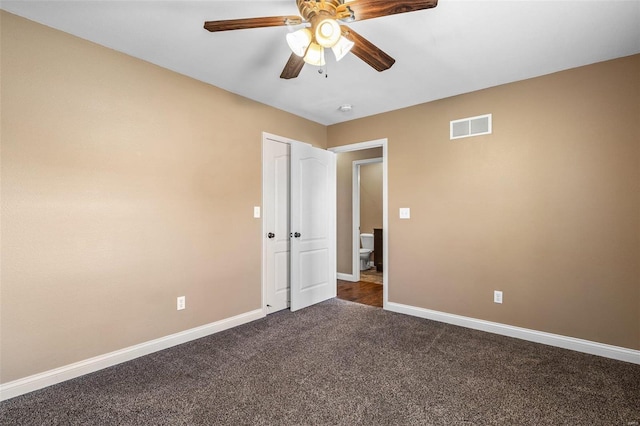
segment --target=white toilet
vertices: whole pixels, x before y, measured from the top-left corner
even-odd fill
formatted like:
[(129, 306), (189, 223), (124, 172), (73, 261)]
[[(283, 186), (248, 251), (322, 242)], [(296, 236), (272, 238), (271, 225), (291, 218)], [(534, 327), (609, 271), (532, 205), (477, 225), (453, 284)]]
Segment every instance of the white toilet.
[(374, 234), (369, 234), (364, 233), (359, 235), (360, 237), (362, 248), (360, 248), (360, 271), (369, 269), (369, 264), (371, 256), (374, 246)]

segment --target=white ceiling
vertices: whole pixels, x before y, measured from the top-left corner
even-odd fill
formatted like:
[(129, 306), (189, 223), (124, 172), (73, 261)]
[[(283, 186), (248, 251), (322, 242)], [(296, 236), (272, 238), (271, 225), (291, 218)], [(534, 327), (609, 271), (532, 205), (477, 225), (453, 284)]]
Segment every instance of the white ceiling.
[[(118, 1), (79, 0), (69, 1), (1, 1), (0, 8), (10, 12), (75, 35), (252, 99), (326, 125), (337, 123), (601, 61), (640, 53), (640, 1), (475, 1), (441, 0), (437, 8), (352, 23), (348, 25), (396, 59), (395, 66), (379, 74), (352, 54), (336, 63), (331, 54), (327, 56), (326, 75), (318, 72), (318, 68), (306, 65), (297, 79), (283, 80), (278, 78), (290, 54), (284, 35), (293, 28), (278, 27), (211, 33), (203, 29), (203, 21), (265, 16), (298, 15), (295, 0)], [(341, 104), (352, 104), (354, 109), (347, 113), (337, 111)]]

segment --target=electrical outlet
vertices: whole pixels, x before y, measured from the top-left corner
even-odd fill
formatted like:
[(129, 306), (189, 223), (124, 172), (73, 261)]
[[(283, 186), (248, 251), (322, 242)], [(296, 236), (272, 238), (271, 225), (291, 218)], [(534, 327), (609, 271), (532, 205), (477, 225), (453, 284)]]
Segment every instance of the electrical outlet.
[(502, 291), (496, 291), (498, 290), (494, 291), (494, 303), (502, 304), (503, 300), (503, 295)]
[(181, 297), (177, 297), (177, 310), (184, 310), (186, 307), (186, 297), (184, 296), (179, 296)]

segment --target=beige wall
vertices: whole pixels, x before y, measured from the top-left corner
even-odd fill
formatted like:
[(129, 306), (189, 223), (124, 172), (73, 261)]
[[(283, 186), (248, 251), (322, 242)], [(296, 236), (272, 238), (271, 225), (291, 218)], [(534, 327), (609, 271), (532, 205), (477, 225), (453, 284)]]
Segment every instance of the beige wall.
[(382, 228), (383, 224), (383, 171), (382, 162), (365, 164), (360, 166), (360, 233), (373, 233), (374, 228)]
[[(5, 382), (260, 308), (260, 221), (252, 218), (252, 207), (261, 203), (261, 131), (265, 131), (326, 147), (389, 137), (390, 301), (397, 302), (640, 350), (640, 95), (640, 56), (620, 59), (396, 111), (327, 128), (68, 35), (1, 12), (1, 162), (0, 381)], [(449, 142), (448, 120), (493, 112), (493, 135)], [(397, 220), (398, 207), (412, 207), (411, 220)], [(493, 289), (504, 290), (504, 305), (492, 304)], [(187, 310), (176, 312), (174, 299), (186, 294)]]
[[(477, 92), (328, 127), (329, 146), (336, 146), (388, 137), (389, 209), (389, 301), (640, 350), (640, 162), (640, 54)], [(452, 141), (448, 138), (449, 120), (493, 113), (494, 134)], [(398, 220), (398, 207), (411, 207), (411, 220)], [(504, 291), (504, 304), (494, 304), (492, 298), (494, 288)], [(421, 84), (438, 84), (427, 80)]]
[(352, 250), (353, 236), (352, 231), (353, 227), (352, 212), (352, 167), (353, 161), (374, 158), (382, 157), (382, 147), (362, 150), (347, 152), (337, 154), (336, 168), (337, 180), (337, 269), (339, 273), (348, 274), (352, 274)]
[[(2, 12), (1, 96), (1, 189), (2, 193), (1, 254), (1, 382), (6, 382), (260, 308), (261, 298), (261, 221), (252, 217), (253, 206), (261, 204), (261, 131), (265, 131), (326, 147), (326, 127), (249, 100), (108, 49)], [(176, 296), (186, 295), (187, 310), (176, 312)]]

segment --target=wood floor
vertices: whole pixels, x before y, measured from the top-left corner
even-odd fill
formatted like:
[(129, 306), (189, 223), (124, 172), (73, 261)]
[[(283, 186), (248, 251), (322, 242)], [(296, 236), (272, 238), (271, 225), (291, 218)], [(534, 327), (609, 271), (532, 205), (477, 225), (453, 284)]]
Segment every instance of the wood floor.
[(337, 280), (337, 298), (358, 303), (364, 304), (381, 308), (383, 305), (383, 285), (374, 283), (360, 281), (358, 282), (352, 282), (340, 280)]

